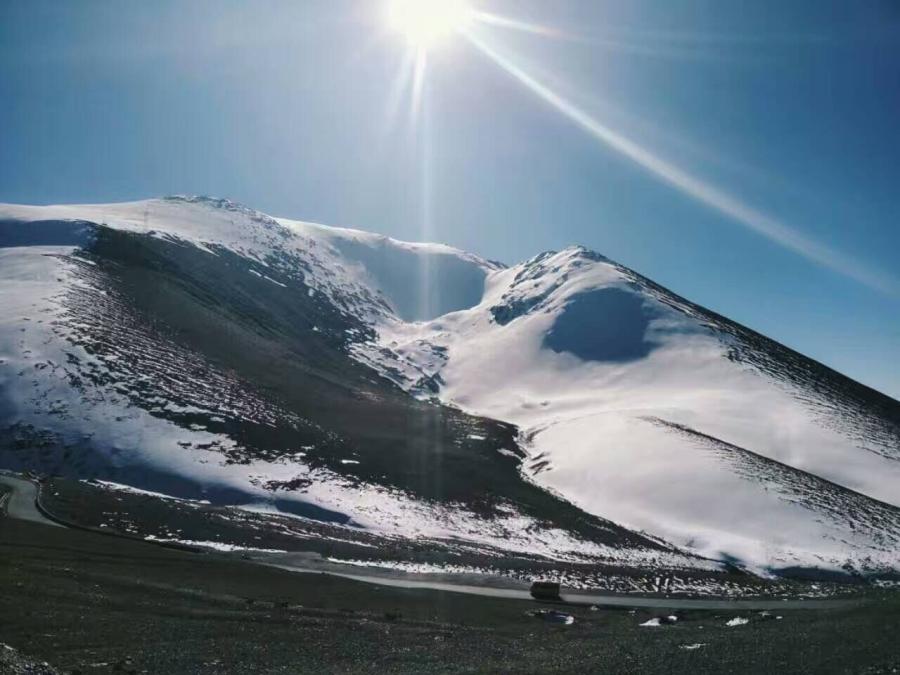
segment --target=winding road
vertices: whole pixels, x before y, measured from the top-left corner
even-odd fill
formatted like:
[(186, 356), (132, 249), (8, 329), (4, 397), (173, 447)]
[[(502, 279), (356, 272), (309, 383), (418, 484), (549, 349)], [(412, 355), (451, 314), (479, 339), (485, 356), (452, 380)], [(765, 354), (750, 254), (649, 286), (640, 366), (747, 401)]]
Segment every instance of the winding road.
[[(250, 562), (298, 573), (324, 574), (387, 587), (444, 591), (489, 597), (533, 601), (527, 584), (510, 580), (497, 580), (487, 576), (467, 575), (451, 580), (445, 575), (415, 574), (392, 570), (380, 570), (362, 574), (348, 572), (345, 565), (324, 560), (318, 554), (300, 553), (241, 555)], [(653, 597), (575, 592), (561, 594), (561, 602), (572, 605), (593, 605), (601, 607), (754, 611), (771, 610), (799, 610), (832, 609), (859, 605), (866, 601), (858, 598), (846, 599), (732, 599), (708, 598)], [(0, 472), (0, 482), (7, 490), (0, 498), (0, 515), (55, 527), (64, 527), (47, 518), (38, 507), (39, 486), (32, 480)]]
[[(736, 610), (751, 611), (800, 609), (811, 610), (831, 609), (856, 606), (865, 602), (860, 599), (735, 599), (709, 598), (654, 597), (606, 594), (593, 594), (585, 592), (569, 592), (561, 594), (560, 598), (563, 604), (603, 607), (713, 610)], [(254, 562), (294, 572), (331, 575), (347, 579), (396, 588), (436, 590), (499, 598), (534, 601), (527, 584), (516, 584), (521, 587), (490, 585), (496, 582), (490, 577), (483, 577), (484, 581), (478, 584), (426, 578), (434, 575), (412, 574), (388, 570), (367, 574), (356, 574), (336, 569), (340, 565), (334, 564), (329, 567), (299, 563), (286, 563), (254, 557)]]
[(44, 516), (37, 506), (38, 486), (31, 480), (7, 474), (0, 473), (0, 484), (9, 490), (0, 498), (0, 513), (4, 512), (9, 517), (50, 526), (59, 527), (63, 526)]

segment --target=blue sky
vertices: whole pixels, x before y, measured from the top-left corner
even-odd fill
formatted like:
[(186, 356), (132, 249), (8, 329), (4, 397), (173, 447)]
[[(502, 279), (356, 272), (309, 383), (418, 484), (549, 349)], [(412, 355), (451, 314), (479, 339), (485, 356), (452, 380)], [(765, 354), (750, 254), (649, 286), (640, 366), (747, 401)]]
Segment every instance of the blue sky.
[[(0, 10), (0, 201), (26, 203), (103, 202), (181, 193), (227, 196), (272, 214), (376, 231), (407, 239), (433, 238), (508, 262), (579, 242), (618, 260), (674, 290), (900, 399), (900, 23), (897, 2), (657, 1), (619, 2), (518, 0), (473, 2), (481, 11), (555, 29), (551, 36), (476, 22), (469, 30), (495, 57), (458, 35), (429, 51), (421, 108), (413, 115), (410, 87), (395, 87), (409, 45), (385, 26), (383, 7), (377, 0), (73, 2), (4, 0)], [(591, 131), (585, 121), (642, 152), (643, 162)]]

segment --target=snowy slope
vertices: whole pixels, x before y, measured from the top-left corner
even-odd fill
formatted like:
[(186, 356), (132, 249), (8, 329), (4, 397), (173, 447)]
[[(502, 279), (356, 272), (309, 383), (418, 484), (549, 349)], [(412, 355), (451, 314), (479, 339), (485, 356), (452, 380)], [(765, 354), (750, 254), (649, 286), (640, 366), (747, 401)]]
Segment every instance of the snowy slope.
[[(500, 266), (445, 245), (400, 242), (380, 235), (271, 217), (227, 200), (196, 197), (172, 197), (163, 199), (114, 204), (49, 206), (0, 205), (0, 221), (6, 221), (5, 232), (9, 244), (82, 244), (86, 241), (77, 222), (102, 224), (121, 231), (175, 238), (203, 247), (213, 243), (266, 265), (279, 255), (295, 256), (317, 289), (328, 294), (337, 303), (370, 320), (388, 314), (407, 319), (427, 319), (479, 303), (486, 274)], [(438, 287), (453, 288), (453, 293), (425, 293), (425, 289)], [(16, 223), (32, 223), (25, 231)]]
[(479, 303), (486, 276), (501, 266), (441, 245), (408, 244), (358, 232), (274, 219), (224, 200), (174, 198), (126, 204), (54, 207), (0, 206), (0, 459), (3, 467), (111, 481), (165, 494), (283, 512), (410, 539), (451, 541), (467, 550), (535, 555), (557, 560), (597, 560), (635, 566), (660, 565), (706, 569), (715, 566), (599, 519), (587, 519), (574, 507), (521, 480), (517, 471), (517, 449), (511, 427), (417, 401), (347, 356), (360, 344), (375, 337), (374, 327)]
[[(367, 233), (274, 218), (225, 200), (172, 198), (123, 204), (43, 207), (0, 205), (0, 426), (7, 435), (2, 464), (99, 477), (165, 493), (258, 505), (370, 528), (391, 536), (445, 538), (568, 560), (600, 560), (704, 568), (703, 558), (734, 561), (761, 572), (802, 566), (877, 571), (900, 566), (900, 404), (664, 290), (641, 276), (581, 247), (548, 253), (509, 268), (442, 245), (406, 243)], [(600, 519), (586, 530), (567, 502)]]
[[(388, 348), (400, 364), (411, 385), (424, 375), (441, 379), (440, 398), (464, 409), (519, 425), (529, 456), (522, 469), (539, 484), (564, 495), (585, 510), (657, 535), (708, 557), (737, 560), (756, 570), (809, 566), (837, 568), (849, 562), (858, 569), (896, 568), (900, 559), (900, 481), (900, 405), (811, 362), (792, 363), (785, 350), (760, 349), (753, 334), (664, 291), (626, 269), (578, 247), (491, 273), (483, 301), (476, 307), (418, 324), (394, 324), (381, 330), (375, 362)], [(867, 411), (852, 394), (861, 390), (880, 405)]]

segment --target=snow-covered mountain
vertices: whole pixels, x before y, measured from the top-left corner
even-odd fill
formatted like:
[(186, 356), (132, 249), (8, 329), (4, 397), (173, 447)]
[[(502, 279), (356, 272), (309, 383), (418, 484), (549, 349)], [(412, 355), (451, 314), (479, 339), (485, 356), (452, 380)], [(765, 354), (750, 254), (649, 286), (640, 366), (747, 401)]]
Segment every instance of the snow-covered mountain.
[(476, 547), (534, 553), (561, 560), (601, 560), (703, 569), (724, 560), (763, 572), (809, 567), (875, 572), (900, 568), (900, 403), (661, 288), (642, 276), (582, 247), (550, 252), (510, 268), (443, 245), (406, 243), (367, 233), (273, 218), (222, 199), (170, 198), (125, 204), (39, 207), (0, 205), (0, 466), (112, 480), (169, 494), (269, 508), (382, 532), (386, 537), (451, 539)]

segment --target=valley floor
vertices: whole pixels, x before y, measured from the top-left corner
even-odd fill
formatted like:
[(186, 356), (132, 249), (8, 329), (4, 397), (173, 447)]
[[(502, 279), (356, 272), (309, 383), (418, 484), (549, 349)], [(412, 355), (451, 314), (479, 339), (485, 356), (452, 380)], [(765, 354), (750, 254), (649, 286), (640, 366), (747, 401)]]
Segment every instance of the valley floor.
[[(783, 620), (766, 620), (756, 611), (682, 611), (676, 624), (642, 628), (639, 624), (669, 611), (560, 607), (575, 617), (574, 625), (553, 625), (531, 615), (542, 606), (530, 601), (480, 597), (431, 590), (386, 588), (325, 575), (294, 573), (255, 565), (212, 553), (200, 554), (163, 548), (152, 544), (0, 517), (0, 641), (37, 662), (46, 661), (62, 672), (232, 673), (381, 672), (805, 672), (888, 673), (900, 668), (895, 626), (900, 625), (900, 597), (882, 594), (866, 604), (852, 608), (780, 611)], [(748, 619), (746, 624), (727, 626), (736, 616)]]

